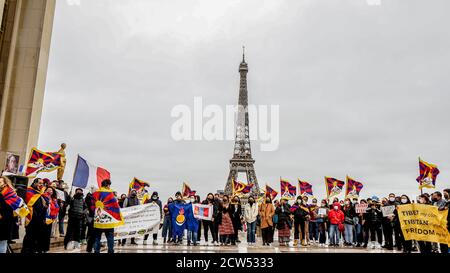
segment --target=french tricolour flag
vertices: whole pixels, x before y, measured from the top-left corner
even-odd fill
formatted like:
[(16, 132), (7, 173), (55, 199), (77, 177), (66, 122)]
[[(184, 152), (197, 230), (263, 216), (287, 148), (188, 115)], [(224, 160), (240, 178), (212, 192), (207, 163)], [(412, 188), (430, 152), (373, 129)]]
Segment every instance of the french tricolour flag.
[(74, 175), (73, 182), (72, 186), (85, 189), (89, 189), (90, 187), (101, 188), (101, 182), (106, 179), (110, 179), (110, 175), (109, 171), (105, 169), (91, 164), (85, 160), (85, 159), (78, 155), (77, 163)]

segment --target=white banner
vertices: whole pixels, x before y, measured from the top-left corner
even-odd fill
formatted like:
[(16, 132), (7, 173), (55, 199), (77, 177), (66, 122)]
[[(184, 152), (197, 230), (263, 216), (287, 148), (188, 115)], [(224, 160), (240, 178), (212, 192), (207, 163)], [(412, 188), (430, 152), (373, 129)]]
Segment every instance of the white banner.
[[(123, 239), (134, 237), (142, 237), (147, 234), (151, 234), (156, 232), (159, 230), (160, 222), (160, 207), (156, 204), (146, 204), (144, 205), (134, 206), (121, 209), (121, 212), (124, 219), (124, 225), (121, 226), (114, 229), (114, 240)], [(102, 241), (106, 241), (106, 239), (103, 235)]]
[(207, 220), (211, 221), (212, 220), (213, 210), (213, 206), (211, 205), (193, 204), (192, 205), (193, 213), (195, 218), (201, 220)]
[(381, 210), (384, 217), (390, 216), (394, 216), (394, 214), (395, 206), (393, 205), (389, 205), (391, 206), (385, 206), (381, 207)]

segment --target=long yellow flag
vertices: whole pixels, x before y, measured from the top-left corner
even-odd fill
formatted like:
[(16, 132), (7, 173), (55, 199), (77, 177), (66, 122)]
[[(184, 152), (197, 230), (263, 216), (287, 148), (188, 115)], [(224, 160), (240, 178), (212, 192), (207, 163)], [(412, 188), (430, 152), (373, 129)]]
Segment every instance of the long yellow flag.
[(409, 204), (407, 205), (400, 205), (397, 209), (402, 231), (405, 238), (405, 240), (410, 240), (425, 241), (446, 244), (450, 244), (450, 235), (447, 229), (447, 220), (448, 210), (440, 211), (435, 206), (420, 204)]

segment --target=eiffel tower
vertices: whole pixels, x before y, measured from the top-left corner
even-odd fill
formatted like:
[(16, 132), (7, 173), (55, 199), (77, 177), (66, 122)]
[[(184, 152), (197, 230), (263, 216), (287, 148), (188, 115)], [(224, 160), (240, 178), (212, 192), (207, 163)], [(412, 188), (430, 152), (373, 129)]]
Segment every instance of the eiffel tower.
[(232, 181), (238, 177), (238, 173), (242, 172), (246, 173), (247, 181), (248, 184), (254, 184), (251, 194), (259, 196), (260, 190), (256, 176), (254, 166), (255, 161), (252, 157), (251, 151), (249, 131), (248, 102), (247, 80), (248, 66), (245, 60), (245, 49), (243, 46), (243, 59), (239, 66), (240, 80), (239, 98), (238, 105), (239, 104), (236, 128), (236, 135), (233, 156), (230, 162), (230, 170), (226, 186), (225, 187), (224, 193), (228, 195), (232, 195)]

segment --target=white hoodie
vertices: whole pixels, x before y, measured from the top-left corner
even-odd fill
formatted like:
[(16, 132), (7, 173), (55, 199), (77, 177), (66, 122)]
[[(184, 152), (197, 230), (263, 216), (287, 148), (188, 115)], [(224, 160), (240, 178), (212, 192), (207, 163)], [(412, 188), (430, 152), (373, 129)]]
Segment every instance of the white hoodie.
[(258, 208), (258, 204), (257, 203), (253, 203), (253, 204), (251, 207), (249, 203), (247, 203), (244, 210), (244, 218), (247, 223), (251, 223), (255, 221), (256, 221), (259, 212)]

